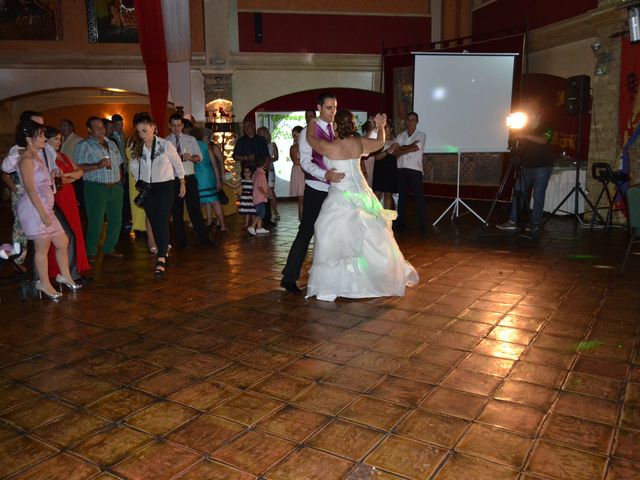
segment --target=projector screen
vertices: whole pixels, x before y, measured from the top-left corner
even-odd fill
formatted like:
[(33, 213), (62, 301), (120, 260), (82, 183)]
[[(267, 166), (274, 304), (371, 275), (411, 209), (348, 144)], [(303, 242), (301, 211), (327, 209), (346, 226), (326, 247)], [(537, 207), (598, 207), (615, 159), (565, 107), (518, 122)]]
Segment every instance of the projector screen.
[(506, 125), (506, 118), (510, 112), (515, 54), (432, 53), (414, 53), (415, 62), (414, 79), (414, 102), (413, 109), (419, 116), (418, 130), (426, 133), (425, 151), (435, 153), (478, 152), (503, 152), (508, 150), (508, 129)]

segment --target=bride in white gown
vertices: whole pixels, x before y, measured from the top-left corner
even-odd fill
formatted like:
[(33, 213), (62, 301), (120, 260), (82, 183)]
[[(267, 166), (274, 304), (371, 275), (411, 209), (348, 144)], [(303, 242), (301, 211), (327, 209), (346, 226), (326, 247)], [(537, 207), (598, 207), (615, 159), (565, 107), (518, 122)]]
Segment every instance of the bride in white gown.
[(307, 129), (307, 140), (313, 149), (324, 156), (325, 165), (346, 175), (340, 182), (332, 183), (315, 225), (315, 243), (312, 267), (307, 288), (307, 297), (316, 296), (317, 300), (332, 301), (337, 297), (362, 298), (386, 296), (404, 296), (406, 286), (412, 286), (418, 282), (419, 276), (411, 264), (405, 260), (394, 238), (391, 223), (397, 215), (395, 211), (384, 209), (366, 181), (360, 169), (360, 158), (383, 147), (384, 142), (386, 115), (376, 115), (375, 120), (378, 135), (377, 139), (354, 137), (355, 125), (352, 112), (341, 110), (335, 115), (336, 129), (336, 140), (331, 142), (314, 137), (315, 127), (311, 123)]

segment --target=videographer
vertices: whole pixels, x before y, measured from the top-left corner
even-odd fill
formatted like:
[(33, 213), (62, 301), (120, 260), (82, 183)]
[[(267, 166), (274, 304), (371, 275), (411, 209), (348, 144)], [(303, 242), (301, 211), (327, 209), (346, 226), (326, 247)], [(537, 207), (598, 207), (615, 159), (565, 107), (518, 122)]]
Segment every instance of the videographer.
[(511, 130), (511, 141), (516, 143), (512, 153), (520, 163), (520, 178), (516, 178), (510, 216), (507, 222), (497, 225), (498, 230), (516, 231), (520, 228), (518, 224), (522, 219), (520, 215), (528, 208), (529, 190), (533, 189), (533, 208), (529, 216), (529, 224), (525, 229), (525, 233), (529, 233), (533, 236), (537, 236), (542, 220), (546, 189), (553, 169), (553, 161), (551, 145), (553, 130), (541, 121), (541, 107), (539, 101), (535, 99), (530, 99), (524, 102), (524, 110), (528, 118), (527, 124), (520, 130)]
[(139, 138), (132, 146), (132, 158), (129, 164), (130, 174), (135, 178), (138, 195), (134, 201), (137, 205), (143, 208), (149, 220), (157, 246), (157, 259), (153, 275), (163, 277), (166, 267), (166, 260), (169, 241), (169, 222), (175, 197), (174, 176), (180, 179), (179, 197), (183, 198), (186, 192), (184, 167), (181, 159), (172, 143), (155, 135), (155, 123), (152, 117), (146, 113), (139, 113), (134, 118), (134, 125)]

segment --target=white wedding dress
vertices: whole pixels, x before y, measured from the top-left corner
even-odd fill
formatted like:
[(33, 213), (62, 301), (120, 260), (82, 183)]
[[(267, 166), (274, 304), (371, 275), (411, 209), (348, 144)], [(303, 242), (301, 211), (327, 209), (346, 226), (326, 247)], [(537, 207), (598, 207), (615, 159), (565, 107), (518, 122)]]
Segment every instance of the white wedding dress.
[(391, 223), (398, 214), (394, 211), (384, 209), (366, 181), (360, 169), (360, 159), (344, 160), (331, 160), (325, 157), (324, 162), (328, 169), (334, 168), (346, 175), (340, 182), (332, 183), (315, 225), (315, 243), (312, 267), (307, 288), (307, 297), (316, 296), (317, 300), (332, 301), (337, 297), (362, 298), (404, 295), (406, 286), (412, 286), (420, 280), (417, 271), (404, 258), (394, 238)]

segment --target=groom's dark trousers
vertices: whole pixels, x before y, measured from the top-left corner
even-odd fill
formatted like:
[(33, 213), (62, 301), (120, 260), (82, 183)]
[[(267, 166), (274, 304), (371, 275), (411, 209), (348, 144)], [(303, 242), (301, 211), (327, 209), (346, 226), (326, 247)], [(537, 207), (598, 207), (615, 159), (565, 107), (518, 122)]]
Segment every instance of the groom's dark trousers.
[(303, 215), (296, 238), (293, 243), (288, 256), (286, 264), (282, 272), (283, 276), (283, 282), (295, 282), (299, 279), (302, 266), (306, 256), (310, 242), (314, 234), (314, 226), (320, 212), (322, 205), (328, 194), (327, 192), (317, 190), (306, 184), (303, 199)]

